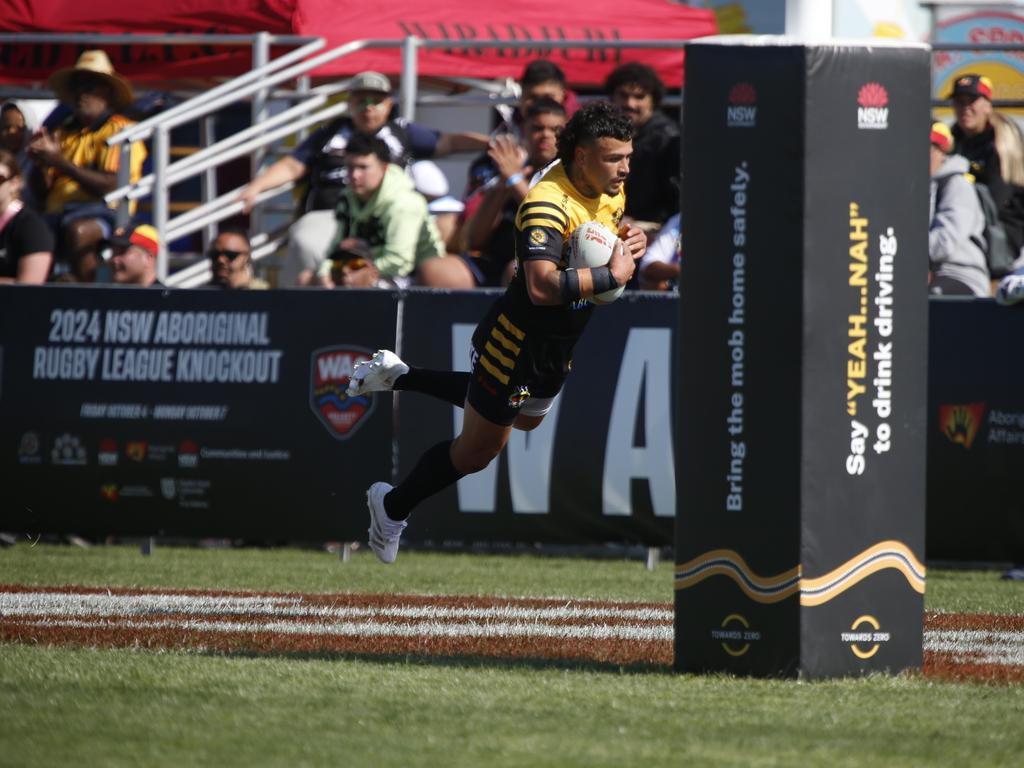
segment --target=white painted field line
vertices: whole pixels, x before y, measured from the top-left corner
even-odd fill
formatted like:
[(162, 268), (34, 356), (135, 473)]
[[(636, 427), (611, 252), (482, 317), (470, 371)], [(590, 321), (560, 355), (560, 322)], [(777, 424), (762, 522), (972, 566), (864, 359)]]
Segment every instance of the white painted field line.
[(654, 642), (667, 642), (673, 639), (673, 627), (645, 627), (614, 625), (556, 625), (517, 623), (481, 623), (473, 622), (454, 624), (431, 622), (409, 624), (366, 622), (343, 622), (327, 624), (288, 622), (270, 622), (262, 623), (184, 620), (131, 620), (111, 621), (52, 618), (18, 623), (29, 626), (80, 629), (129, 629), (146, 630), (169, 629), (202, 632), (230, 633), (235, 632), (268, 634), (364, 637), (486, 638), (535, 637), (580, 640), (624, 640)]
[(285, 617), (309, 617), (343, 619), (370, 617), (451, 620), (474, 619), (533, 620), (537, 621), (621, 619), (648, 622), (673, 622), (672, 609), (616, 607), (591, 607), (571, 605), (537, 608), (508, 605), (485, 607), (458, 607), (437, 605), (351, 606), (310, 605), (295, 597), (223, 597), (157, 594), (128, 595), (76, 594), (57, 592), (37, 593), (0, 593), (0, 617), (24, 615), (109, 616), (137, 616), (166, 614), (217, 615), (228, 613)]
[(924, 647), (925, 651), (953, 653), (957, 655), (972, 654), (964, 661), (1015, 666), (1020, 665), (1024, 666), (1024, 631), (954, 630), (940, 630), (925, 633)]

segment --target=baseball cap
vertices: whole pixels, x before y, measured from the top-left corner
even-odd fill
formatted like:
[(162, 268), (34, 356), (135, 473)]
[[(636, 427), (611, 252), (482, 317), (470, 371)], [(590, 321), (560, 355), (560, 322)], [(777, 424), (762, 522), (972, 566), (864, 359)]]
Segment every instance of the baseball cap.
[(384, 75), (375, 71), (364, 71), (354, 76), (349, 82), (349, 91), (362, 91), (379, 92), (388, 94), (392, 91), (390, 80)]
[(991, 100), (992, 98), (992, 81), (987, 77), (976, 74), (966, 74), (956, 79), (952, 90), (947, 98), (952, 99), (958, 95), (965, 94), (975, 97), (981, 96)]
[(106, 241), (110, 248), (124, 249), (131, 245), (135, 245), (140, 247), (154, 255), (158, 255), (160, 239), (157, 230), (149, 224), (142, 224), (134, 226), (123, 227), (116, 229)]
[(941, 122), (934, 122), (931, 127), (930, 138), (931, 144), (936, 145), (943, 153), (949, 153), (953, 145), (953, 138), (950, 130), (948, 126)]

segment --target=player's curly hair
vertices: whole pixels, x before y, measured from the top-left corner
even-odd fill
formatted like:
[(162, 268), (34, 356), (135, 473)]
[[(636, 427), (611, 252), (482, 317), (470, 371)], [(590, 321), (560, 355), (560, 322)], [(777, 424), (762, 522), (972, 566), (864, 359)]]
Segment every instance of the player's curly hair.
[(557, 143), (557, 154), (566, 170), (571, 167), (577, 146), (591, 144), (602, 138), (612, 138), (623, 142), (632, 140), (634, 135), (633, 125), (625, 113), (608, 102), (596, 101), (588, 104), (580, 109), (571, 117), (558, 136)]

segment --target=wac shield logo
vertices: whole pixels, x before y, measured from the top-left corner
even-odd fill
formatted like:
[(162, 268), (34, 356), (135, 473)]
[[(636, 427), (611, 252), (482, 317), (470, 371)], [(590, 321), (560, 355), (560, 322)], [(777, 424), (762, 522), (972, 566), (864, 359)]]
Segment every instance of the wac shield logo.
[(339, 440), (344, 440), (352, 436), (373, 410), (375, 402), (372, 395), (349, 397), (346, 391), (352, 371), (357, 363), (369, 359), (373, 351), (364, 348), (348, 346), (334, 346), (313, 351), (311, 358), (310, 389), (310, 406), (318, 418), (332, 436)]
[(962, 445), (966, 449), (970, 449), (974, 441), (984, 416), (984, 402), (959, 405), (941, 405), (939, 411), (939, 425), (942, 432), (951, 442)]

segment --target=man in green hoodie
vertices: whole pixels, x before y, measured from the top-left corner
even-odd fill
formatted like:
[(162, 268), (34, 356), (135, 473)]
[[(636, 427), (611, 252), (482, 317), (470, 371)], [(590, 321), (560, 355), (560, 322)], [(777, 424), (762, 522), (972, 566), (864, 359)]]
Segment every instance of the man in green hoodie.
[[(340, 242), (354, 237), (366, 242), (374, 258), (356, 269), (346, 269), (343, 285), (347, 287), (407, 286), (418, 265), (427, 258), (446, 255), (443, 241), (428, 210), (426, 199), (416, 190), (412, 181), (401, 167), (390, 162), (390, 152), (385, 142), (379, 138), (359, 134), (352, 137), (346, 148), (345, 162), (349, 180), (336, 208), (338, 227), (334, 242), (329, 252), (333, 254)], [(329, 257), (322, 265), (318, 275), (321, 284), (331, 288), (337, 285), (331, 275), (333, 262)]]

